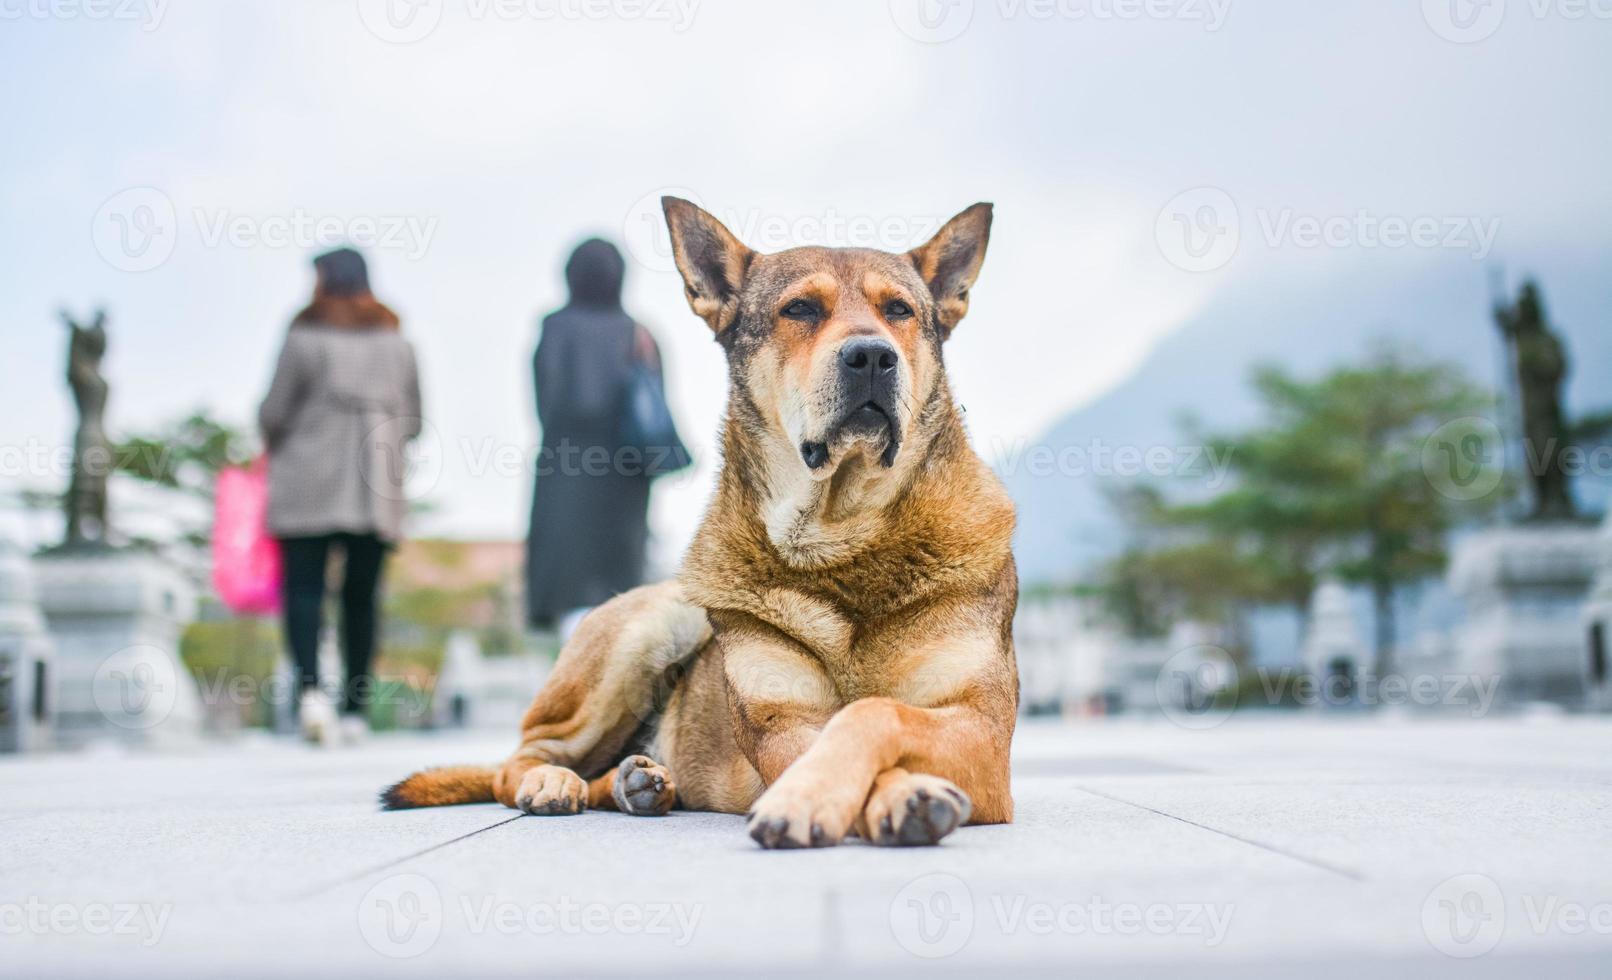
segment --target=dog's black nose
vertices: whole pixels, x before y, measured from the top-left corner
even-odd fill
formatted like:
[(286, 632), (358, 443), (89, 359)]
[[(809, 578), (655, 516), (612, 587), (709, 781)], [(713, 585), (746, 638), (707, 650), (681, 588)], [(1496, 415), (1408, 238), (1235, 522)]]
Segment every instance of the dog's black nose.
[(842, 375), (872, 380), (883, 379), (894, 373), (899, 362), (897, 351), (889, 342), (874, 338), (856, 338), (846, 343), (839, 352)]

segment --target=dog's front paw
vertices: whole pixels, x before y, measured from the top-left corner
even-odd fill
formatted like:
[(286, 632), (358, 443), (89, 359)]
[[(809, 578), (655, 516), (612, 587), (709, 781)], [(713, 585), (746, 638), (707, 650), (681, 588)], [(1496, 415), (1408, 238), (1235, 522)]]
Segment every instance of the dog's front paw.
[(571, 769), (545, 764), (531, 768), (524, 774), (516, 794), (516, 806), (527, 814), (541, 816), (574, 815), (582, 812), (586, 804), (586, 783)]
[(850, 830), (857, 815), (860, 793), (848, 793), (845, 786), (826, 779), (818, 780), (804, 776), (794, 777), (787, 773), (762, 795), (749, 813), (748, 831), (751, 837), (765, 849), (831, 846), (840, 843)]
[(634, 755), (623, 759), (618, 768), (612, 790), (614, 801), (622, 812), (634, 815), (655, 816), (663, 815), (671, 809), (675, 800), (676, 790), (669, 771), (645, 755)]
[(863, 836), (872, 843), (883, 846), (915, 846), (935, 844), (969, 819), (973, 806), (968, 796), (952, 782), (936, 776), (893, 770), (881, 775), (869, 796), (863, 811)]

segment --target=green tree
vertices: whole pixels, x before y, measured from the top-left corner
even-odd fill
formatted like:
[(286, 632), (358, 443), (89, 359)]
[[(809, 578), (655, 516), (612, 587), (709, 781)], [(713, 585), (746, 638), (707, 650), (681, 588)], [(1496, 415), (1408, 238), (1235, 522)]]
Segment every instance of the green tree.
[[(215, 419), (204, 409), (197, 409), (188, 415), (153, 431), (132, 435), (116, 444), (115, 455), (118, 470), (138, 480), (210, 501), (214, 499), (218, 474), (227, 466), (242, 465), (256, 453), (256, 440), (240, 429)], [(211, 520), (205, 524), (184, 529), (184, 539), (194, 546), (205, 547), (211, 539)]]
[(138, 479), (161, 486), (212, 498), (218, 473), (227, 466), (244, 464), (254, 453), (255, 445), (242, 430), (212, 418), (205, 409), (197, 409), (187, 416), (151, 432), (131, 436), (119, 442), (116, 454), (120, 470)]
[[(1442, 427), (1492, 408), (1493, 398), (1451, 365), (1429, 362), (1395, 348), (1381, 348), (1359, 364), (1344, 366), (1312, 381), (1273, 367), (1259, 368), (1251, 380), (1261, 406), (1261, 422), (1246, 431), (1198, 437), (1228, 465), (1229, 486), (1182, 501), (1170, 501), (1156, 488), (1138, 488), (1128, 495), (1125, 509), (1134, 526), (1166, 543), (1121, 555), (1105, 572), (1111, 609), (1133, 629), (1156, 617), (1207, 613), (1229, 622), (1239, 607), (1281, 603), (1304, 617), (1318, 578), (1331, 573), (1371, 589), (1375, 614), (1375, 662), (1379, 676), (1390, 671), (1398, 590), (1438, 573), (1446, 563), (1445, 540), (1453, 524), (1499, 503), (1500, 491), (1470, 501), (1442, 491), (1425, 468), (1428, 439)], [(1186, 603), (1178, 595), (1184, 589), (1198, 597)], [(1481, 465), (1501, 466), (1497, 455)]]
[[(1436, 430), (1493, 408), (1494, 397), (1469, 381), (1454, 365), (1426, 362), (1397, 349), (1381, 349), (1363, 364), (1336, 369), (1318, 381), (1307, 383), (1274, 369), (1261, 370), (1255, 382), (1277, 429), (1286, 429), (1320, 458), (1337, 482), (1318, 492), (1334, 546), (1328, 570), (1347, 581), (1367, 586), (1373, 596), (1375, 669), (1379, 677), (1389, 673), (1396, 627), (1394, 603), (1398, 590), (1439, 573), (1445, 566), (1447, 532), (1462, 519), (1500, 502), (1496, 493), (1468, 502), (1445, 493), (1427, 470), (1425, 452)], [(1501, 466), (1496, 458), (1486, 465)]]

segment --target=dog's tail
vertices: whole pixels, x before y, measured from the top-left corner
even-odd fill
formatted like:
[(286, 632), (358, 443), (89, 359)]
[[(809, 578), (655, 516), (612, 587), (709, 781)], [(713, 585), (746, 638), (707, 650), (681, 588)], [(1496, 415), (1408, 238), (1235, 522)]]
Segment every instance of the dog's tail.
[(380, 794), (382, 809), (391, 810), (496, 802), (493, 790), (495, 771), (492, 767), (454, 766), (426, 770), (416, 773), (389, 787)]

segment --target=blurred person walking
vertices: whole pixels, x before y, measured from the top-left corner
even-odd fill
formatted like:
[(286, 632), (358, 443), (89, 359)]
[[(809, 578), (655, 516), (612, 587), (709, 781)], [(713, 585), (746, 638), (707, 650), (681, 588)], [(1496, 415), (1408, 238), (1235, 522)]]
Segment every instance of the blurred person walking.
[[(372, 295), (365, 261), (358, 252), (343, 247), (314, 259), (317, 278), (312, 302), (294, 318), (283, 345), (271, 384), (258, 413), (268, 457), (268, 530), (282, 545), (284, 568), (284, 627), (298, 682), (300, 724), (305, 737), (328, 744), (339, 733), (353, 740), (369, 730), (364, 711), (374, 685), (370, 673), (376, 646), (379, 592), (385, 555), (400, 540), (405, 512), (406, 447), (422, 427), (419, 381), (413, 347), (401, 336), (399, 317)], [(344, 556), (340, 596), (340, 638), (345, 671), (338, 721), (332, 700), (319, 688), (318, 652), (327, 586), (328, 559), (335, 550)]]
[(672, 427), (661, 389), (661, 359), (654, 337), (624, 311), (621, 302), (625, 263), (618, 249), (607, 241), (589, 238), (575, 249), (564, 268), (570, 301), (545, 318), (533, 365), (537, 407), (542, 436), (532, 504), (526, 559), (528, 625), (535, 629), (558, 628), (565, 637), (587, 609), (643, 583), (648, 531), (647, 515), (652, 478), (687, 465), (687, 456)]

